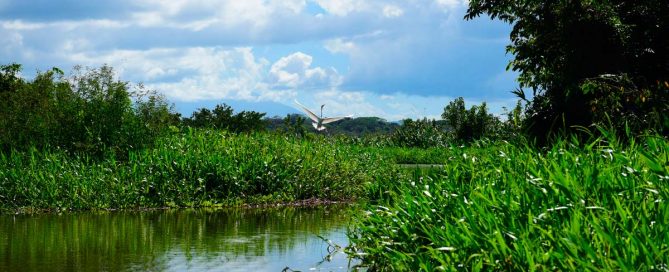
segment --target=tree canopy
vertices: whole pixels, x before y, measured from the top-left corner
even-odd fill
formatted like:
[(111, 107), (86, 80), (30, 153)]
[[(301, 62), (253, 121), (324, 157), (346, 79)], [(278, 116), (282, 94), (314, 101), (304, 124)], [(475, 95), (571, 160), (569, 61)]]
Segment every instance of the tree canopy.
[(523, 90), (530, 89), (534, 94), (528, 107), (528, 117), (526, 126), (532, 135), (545, 137), (556, 131), (564, 131), (571, 126), (585, 126), (605, 123), (612, 118), (615, 123), (629, 125), (638, 130), (652, 128), (666, 134), (669, 126), (667, 114), (669, 102), (669, 0), (608, 0), (604, 1), (576, 0), (543, 1), (539, 0), (471, 0), (464, 19), (471, 19), (486, 14), (492, 18), (510, 23), (513, 27), (510, 36), (511, 43), (506, 49), (514, 58), (507, 68), (519, 72), (519, 89), (514, 92), (522, 98), (526, 98)]

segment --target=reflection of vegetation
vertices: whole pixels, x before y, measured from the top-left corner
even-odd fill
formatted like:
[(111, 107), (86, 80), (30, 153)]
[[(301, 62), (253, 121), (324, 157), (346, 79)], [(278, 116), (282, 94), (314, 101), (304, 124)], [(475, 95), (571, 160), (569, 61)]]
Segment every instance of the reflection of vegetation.
[[(34, 216), (0, 216), (0, 271), (52, 271), (74, 270), (97, 271), (104, 270), (119, 271), (133, 267), (143, 270), (166, 270), (170, 252), (182, 252), (186, 256), (202, 258), (225, 265), (225, 261), (243, 258), (253, 261), (268, 254), (282, 255), (307, 239), (318, 239), (315, 235), (328, 235), (331, 231), (344, 228), (348, 218), (348, 209), (339, 205), (315, 208), (236, 209), (232, 210), (166, 210), (139, 212), (90, 213)], [(321, 248), (328, 245), (322, 244), (313, 262), (319, 261)]]
[[(77, 73), (67, 80), (58, 68), (39, 74), (30, 82), (19, 77), (20, 65), (0, 65), (0, 207), (11, 211), (18, 208), (79, 209), (234, 204), (238, 201), (271, 202), (319, 198), (340, 200), (367, 197), (382, 204), (363, 217), (351, 234), (358, 248), (364, 250), (366, 262), (381, 270), (434, 270), (461, 265), (473, 270), (667, 270), (667, 249), (669, 156), (666, 137), (669, 133), (669, 38), (669, 3), (665, 0), (630, 1), (620, 0), (602, 1), (470, 0), (467, 20), (486, 14), (512, 24), (510, 52), (514, 57), (509, 67), (519, 73), (520, 88), (513, 92), (522, 100), (504, 122), (489, 113), (485, 103), (467, 109), (461, 97), (445, 107), (442, 121), (406, 120), (399, 126), (374, 117), (342, 121), (323, 134), (308, 133), (308, 120), (300, 118), (262, 120), (263, 113), (243, 112), (237, 115), (225, 104), (195, 112), (191, 118), (180, 120), (161, 96), (149, 95), (148, 100), (132, 95), (128, 83), (115, 80), (109, 66)], [(98, 256), (157, 250), (162, 253), (175, 248), (188, 253), (192, 247), (259, 254), (276, 239), (278, 252), (293, 246), (291, 241), (264, 237), (246, 237), (242, 246), (210, 244), (206, 237), (254, 228), (267, 232), (277, 221), (260, 216), (248, 226), (233, 219), (210, 219), (214, 214), (177, 215), (161, 212), (139, 215), (170, 222), (159, 226), (120, 218), (118, 228), (106, 225), (92, 226), (78, 219), (28, 235), (28, 224), (12, 229), (12, 236), (6, 236), (8, 252), (24, 252), (32, 262), (52, 251), (71, 261), (62, 266), (76, 270), (81, 263), (99, 269), (107, 264)], [(395, 163), (442, 163), (444, 169), (426, 172), (417, 169), (415, 179), (403, 179)], [(44, 242), (45, 248), (24, 248), (15, 237), (34, 237)], [(263, 130), (265, 120), (273, 129), (283, 124), (281, 133), (233, 134), (237, 132)], [(94, 245), (92, 255), (69, 256), (83, 243)], [(549, 148), (529, 147), (522, 134)], [(364, 137), (324, 137), (342, 132)], [(176, 245), (165, 237), (172, 235), (187, 242)], [(61, 243), (59, 234), (77, 238)], [(144, 244), (156, 240), (160, 246), (153, 248)], [(534, 92), (531, 98), (524, 95), (529, 88)], [(202, 224), (188, 216), (202, 217)]]

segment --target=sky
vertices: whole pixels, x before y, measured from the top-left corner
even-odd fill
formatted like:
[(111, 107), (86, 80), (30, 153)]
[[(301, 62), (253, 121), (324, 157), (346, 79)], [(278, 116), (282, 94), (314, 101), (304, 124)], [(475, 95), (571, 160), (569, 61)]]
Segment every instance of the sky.
[(445, 106), (456, 97), (464, 97), (468, 107), (486, 101), (493, 114), (503, 114), (503, 107), (512, 108), (517, 100), (511, 92), (517, 86), (515, 73), (505, 69), (512, 56), (505, 52), (511, 28), (508, 24), (483, 17), (468, 21), (463, 20), (468, 0), (116, 0), (0, 0), (0, 64), (16, 63), (23, 64), (23, 77), (31, 78), (36, 72), (58, 67), (67, 72), (76, 65), (88, 67), (112, 66), (121, 80), (142, 84), (165, 95), (185, 117), (199, 108), (225, 103), (237, 110), (256, 110), (275, 117), (296, 112), (294, 99), (316, 110), (325, 103), (324, 116), (332, 116), (353, 114), (357, 117), (376, 116), (392, 121), (408, 118), (439, 118)]

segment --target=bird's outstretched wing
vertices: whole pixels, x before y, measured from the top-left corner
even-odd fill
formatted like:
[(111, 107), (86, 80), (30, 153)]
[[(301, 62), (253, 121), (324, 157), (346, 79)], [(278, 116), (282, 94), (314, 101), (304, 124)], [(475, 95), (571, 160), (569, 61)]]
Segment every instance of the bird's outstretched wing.
[(313, 122), (318, 122), (319, 118), (317, 115), (316, 115), (303, 105), (301, 104), (296, 100), (294, 100), (295, 103), (301, 107), (304, 112), (308, 115), (310, 119), (312, 119)]
[(334, 117), (324, 118), (322, 122), (322, 124), (326, 124), (330, 123), (344, 119), (348, 118), (352, 118), (354, 116), (352, 115), (347, 115), (349, 116), (339, 117)]

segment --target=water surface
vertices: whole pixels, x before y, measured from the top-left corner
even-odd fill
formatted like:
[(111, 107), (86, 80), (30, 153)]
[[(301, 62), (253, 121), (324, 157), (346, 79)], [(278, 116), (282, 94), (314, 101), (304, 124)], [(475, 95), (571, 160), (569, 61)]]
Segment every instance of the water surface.
[(310, 271), (347, 271), (351, 263), (341, 251), (330, 255), (332, 248), (317, 235), (325, 237), (342, 246), (348, 245), (345, 233), (351, 208), (339, 205), (305, 208), (238, 209), (220, 210), (164, 210), (133, 212), (99, 212), (35, 215), (0, 215), (0, 271), (214, 271), (280, 271), (287, 267), (293, 270)]

